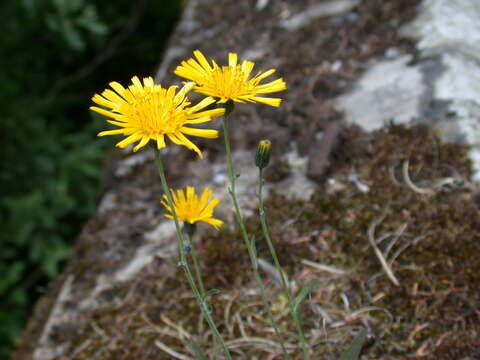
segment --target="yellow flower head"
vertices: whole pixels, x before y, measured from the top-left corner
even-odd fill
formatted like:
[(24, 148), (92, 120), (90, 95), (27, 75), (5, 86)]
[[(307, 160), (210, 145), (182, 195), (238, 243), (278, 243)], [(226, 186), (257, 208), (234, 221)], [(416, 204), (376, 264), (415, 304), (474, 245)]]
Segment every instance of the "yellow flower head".
[(200, 50), (194, 51), (195, 59), (191, 58), (186, 61), (182, 61), (180, 66), (175, 69), (175, 74), (196, 83), (195, 90), (205, 95), (219, 98), (219, 103), (224, 103), (230, 100), (242, 103), (246, 101), (263, 103), (272, 106), (278, 107), (281, 102), (281, 98), (271, 98), (256, 95), (260, 94), (275, 93), (286, 89), (286, 83), (280, 78), (264, 84), (260, 84), (261, 81), (275, 72), (274, 68), (260, 73), (249, 79), (255, 64), (250, 61), (244, 60), (241, 65), (237, 63), (237, 54), (233, 53), (228, 53), (228, 66), (218, 66), (214, 60), (211, 66)]
[[(193, 224), (199, 221), (202, 221), (212, 225), (217, 229), (223, 224), (223, 221), (213, 218), (213, 210), (220, 202), (218, 198), (214, 198), (209, 202), (212, 191), (210, 188), (206, 187), (200, 199), (198, 197), (193, 187), (187, 186), (186, 195), (182, 189), (178, 190), (176, 194), (172, 191), (174, 206), (177, 217), (181, 221)], [(169, 205), (167, 196), (164, 194), (161, 203), (171, 214), (171, 209)], [(166, 217), (171, 219), (174, 217), (170, 214), (165, 214)]]
[(115, 145), (123, 149), (132, 143), (139, 142), (132, 150), (136, 151), (147, 144), (151, 140), (156, 141), (158, 149), (166, 147), (165, 135), (175, 144), (184, 146), (198, 153), (201, 158), (202, 154), (197, 146), (184, 135), (189, 135), (207, 138), (218, 138), (218, 131), (209, 129), (199, 129), (186, 126), (190, 124), (198, 124), (210, 121), (212, 116), (218, 116), (224, 114), (224, 109), (201, 110), (216, 101), (211, 97), (207, 97), (194, 106), (190, 103), (186, 95), (194, 86), (193, 82), (186, 83), (176, 94), (177, 86), (171, 86), (167, 89), (156, 83), (151, 77), (143, 78), (143, 85), (137, 76), (132, 78), (132, 83), (127, 89), (117, 82), (113, 82), (109, 84), (114, 91), (107, 89), (103, 91), (101, 95), (95, 94), (92, 100), (103, 108), (91, 105), (90, 109), (111, 119), (106, 121), (121, 128), (117, 129), (99, 132), (98, 136), (121, 134), (128, 136)]

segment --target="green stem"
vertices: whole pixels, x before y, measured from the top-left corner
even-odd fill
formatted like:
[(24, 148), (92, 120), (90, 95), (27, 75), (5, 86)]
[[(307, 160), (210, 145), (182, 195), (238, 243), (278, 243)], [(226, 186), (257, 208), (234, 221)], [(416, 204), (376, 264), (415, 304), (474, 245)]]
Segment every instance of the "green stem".
[(167, 198), (175, 224), (177, 237), (179, 243), (180, 255), (180, 263), (197, 302), (211, 330), (215, 339), (220, 345), (227, 359), (232, 360), (230, 353), (223, 340), (214, 322), (207, 304), (200, 294), (190, 270), (185, 252), (183, 235), (175, 209), (171, 193), (166, 180), (163, 164), (161, 160), (159, 149), (154, 149), (155, 156), (155, 160), (158, 170), (163, 190)]
[(193, 246), (192, 235), (189, 233), (187, 233), (189, 242), (190, 249), (193, 261), (195, 273), (197, 280), (198, 285), (199, 283), (200, 293), (203, 299), (205, 299), (205, 288), (202, 280), (201, 273), (196, 253), (195, 247)]
[(261, 222), (262, 231), (275, 265), (277, 273), (278, 273), (281, 281), (281, 285), (284, 293), (287, 298), (290, 311), (299, 335), (300, 342), (305, 360), (310, 359), (309, 350), (305, 337), (300, 317), (295, 313), (294, 306), (292, 299), (285, 277), (269, 234), (264, 206), (262, 193), (264, 181), (263, 174), (263, 169), (259, 168), (259, 179), (258, 194), (259, 214)]
[(258, 271), (255, 249), (253, 248), (246, 229), (236, 196), (235, 187), (237, 175), (235, 173), (231, 149), (228, 122), (229, 113), (233, 110), (233, 104), (230, 104), (231, 108), (226, 107), (226, 111), (223, 117), (223, 121), (224, 139), (226, 152), (229, 183), (228, 191), (235, 210), (235, 216), (240, 228), (241, 234), (248, 252), (254, 276), (258, 286), (260, 289), (263, 305), (268, 315), (270, 326), (273, 327), (286, 359), (291, 359), (284, 345), (283, 337), (278, 327), (275, 322), (261, 277)]

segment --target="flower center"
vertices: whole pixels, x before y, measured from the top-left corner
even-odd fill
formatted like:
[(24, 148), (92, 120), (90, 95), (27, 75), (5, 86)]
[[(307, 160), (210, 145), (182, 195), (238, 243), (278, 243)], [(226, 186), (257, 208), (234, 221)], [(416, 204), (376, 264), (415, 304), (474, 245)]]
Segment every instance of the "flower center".
[(147, 135), (150, 137), (172, 133), (176, 133), (186, 120), (186, 115), (182, 110), (184, 106), (181, 104), (177, 106), (173, 103), (173, 98), (169, 98), (157, 91), (147, 93), (140, 97), (136, 103), (132, 104), (132, 111), (131, 118), (136, 122), (138, 127)]
[(245, 73), (241, 69), (241, 65), (234, 66), (224, 66), (215, 69), (212, 73), (212, 82), (215, 86), (220, 97), (231, 98), (247, 94), (252, 90), (250, 85), (246, 78)]

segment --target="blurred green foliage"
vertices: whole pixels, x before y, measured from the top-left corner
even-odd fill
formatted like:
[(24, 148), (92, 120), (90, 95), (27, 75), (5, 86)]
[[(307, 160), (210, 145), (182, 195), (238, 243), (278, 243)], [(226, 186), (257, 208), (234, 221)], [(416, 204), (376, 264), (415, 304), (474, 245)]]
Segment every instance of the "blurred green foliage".
[(95, 138), (96, 132), (105, 127), (103, 120), (92, 121), (93, 116), (88, 111), (92, 94), (101, 91), (113, 80), (127, 83), (133, 75), (150, 76), (160, 59), (165, 42), (180, 12), (180, 0), (153, 0), (102, 2), (90, 0), (12, 0), (0, 2), (0, 29), (3, 35), (0, 39), (0, 106), (1, 110), (0, 129), (0, 274), (0, 358), (6, 358), (27, 319), (32, 304), (45, 290), (46, 284), (58, 273), (83, 222), (94, 214), (100, 190), (101, 168), (106, 149), (111, 147), (113, 140)]

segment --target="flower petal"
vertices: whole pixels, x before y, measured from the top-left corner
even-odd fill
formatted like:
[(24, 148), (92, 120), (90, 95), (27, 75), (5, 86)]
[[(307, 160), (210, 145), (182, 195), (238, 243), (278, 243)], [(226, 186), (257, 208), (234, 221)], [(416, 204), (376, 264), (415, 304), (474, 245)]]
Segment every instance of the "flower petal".
[(116, 144), (117, 147), (124, 148), (137, 141), (141, 139), (144, 136), (140, 133), (135, 133), (133, 134), (121, 141)]
[(218, 136), (218, 132), (217, 130), (205, 129), (189, 128), (187, 127), (183, 127), (179, 130), (183, 133), (188, 135), (206, 138), (217, 138)]

